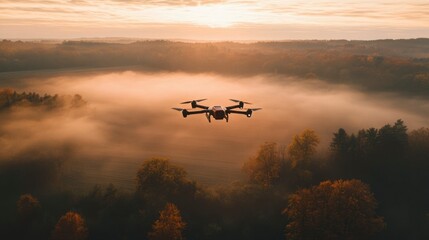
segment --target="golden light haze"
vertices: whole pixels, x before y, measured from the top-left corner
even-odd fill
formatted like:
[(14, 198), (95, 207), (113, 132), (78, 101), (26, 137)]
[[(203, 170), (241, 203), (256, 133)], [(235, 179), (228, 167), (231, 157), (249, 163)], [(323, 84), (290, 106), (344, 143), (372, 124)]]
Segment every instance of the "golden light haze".
[(162, 0), (137, 1), (129, 0), (0, 0), (0, 38), (14, 39), (19, 38), (29, 39), (52, 38), (83, 38), (106, 37), (187, 39), (202, 40), (270, 40), (293, 39), (364, 39), (429, 37), (429, 4), (427, 0), (398, 1), (394, 0), (368, 1), (352, 1), (348, 0), (338, 1), (327, 0), (307, 1), (294, 0), (282, 1), (271, 0), (267, 1), (241, 0), (204, 0), (200, 1), (184, 0), (180, 1)]
[[(272, 142), (287, 145), (293, 136), (310, 127), (320, 136), (321, 142), (319, 152), (324, 152), (339, 126), (353, 132), (366, 128), (387, 124), (390, 119), (403, 119), (411, 129), (429, 125), (429, 106), (426, 100), (384, 93), (361, 92), (346, 86), (331, 85), (315, 79), (305, 81), (292, 77), (277, 75), (258, 75), (244, 78), (214, 74), (164, 73), (126, 71), (100, 72), (74, 74), (60, 72), (49, 77), (32, 75), (14, 80), (12, 86), (18, 93), (22, 91), (64, 95), (80, 94), (89, 103), (86, 107), (63, 111), (43, 112), (30, 108), (20, 108), (0, 118), (0, 160), (20, 156), (31, 157), (45, 155), (67, 160), (68, 175), (79, 173), (77, 180), (86, 184), (72, 187), (85, 187), (112, 182), (117, 186), (134, 189), (135, 173), (144, 158), (165, 157), (185, 168), (194, 179), (206, 184), (227, 183), (241, 178), (240, 170), (246, 160), (255, 153), (261, 143)], [(255, 112), (251, 118), (240, 115), (231, 115), (228, 124), (224, 120), (208, 122), (204, 115), (195, 115), (184, 118), (170, 107), (188, 107), (179, 103), (193, 98), (209, 98), (202, 104), (228, 106), (233, 103), (227, 99), (234, 98), (251, 101), (254, 107), (263, 107), (262, 111)]]

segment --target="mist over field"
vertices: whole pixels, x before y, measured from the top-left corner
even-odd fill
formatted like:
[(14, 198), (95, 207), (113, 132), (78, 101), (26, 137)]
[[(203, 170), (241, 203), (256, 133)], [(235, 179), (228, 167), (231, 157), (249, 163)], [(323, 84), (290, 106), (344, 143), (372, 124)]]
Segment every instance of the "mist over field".
[[(135, 187), (135, 173), (143, 161), (152, 157), (165, 157), (185, 168), (192, 178), (204, 184), (221, 184), (243, 179), (241, 171), (244, 162), (256, 154), (258, 147), (265, 142), (277, 142), (283, 145), (289, 144), (293, 136), (308, 128), (313, 129), (322, 137), (318, 149), (321, 154), (327, 153), (334, 132), (341, 127), (353, 132), (363, 128), (377, 127), (399, 119), (403, 119), (411, 130), (429, 125), (429, 103), (426, 99), (407, 97), (391, 93), (361, 91), (345, 85), (334, 85), (315, 79), (303, 79), (281, 75), (264, 74), (247, 77), (218, 75), (206, 73), (194, 74), (179, 72), (149, 72), (114, 70), (105, 72), (101, 70), (75, 73), (59, 72), (37, 77), (38, 71), (32, 76), (12, 78), (9, 74), (2, 86), (18, 91), (65, 95), (80, 94), (87, 104), (79, 108), (66, 108), (53, 111), (46, 111), (38, 108), (16, 107), (9, 112), (1, 112), (0, 161), (6, 161), (16, 158), (36, 158), (43, 155), (54, 156), (62, 161), (63, 184), (66, 188), (85, 189), (94, 185), (111, 183), (133, 191)], [(209, 98), (201, 104), (229, 106), (234, 104), (228, 98), (240, 99), (254, 103), (248, 107), (263, 107), (262, 111), (255, 112), (251, 119), (241, 115), (231, 115), (229, 123), (213, 120), (209, 124), (204, 115), (192, 115), (185, 119), (170, 107), (189, 107), (178, 104), (184, 100)]]

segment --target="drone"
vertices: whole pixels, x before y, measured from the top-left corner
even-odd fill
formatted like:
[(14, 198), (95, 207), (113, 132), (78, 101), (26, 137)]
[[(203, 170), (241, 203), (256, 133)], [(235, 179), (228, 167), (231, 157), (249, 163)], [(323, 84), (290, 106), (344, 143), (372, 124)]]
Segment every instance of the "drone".
[(237, 103), (236, 105), (228, 106), (227, 107), (217, 106), (208, 107), (208, 106), (201, 105), (198, 103), (204, 101), (208, 99), (200, 99), (196, 100), (186, 101), (179, 104), (191, 104), (192, 109), (198, 108), (203, 110), (199, 110), (189, 111), (188, 109), (178, 108), (171, 108), (174, 110), (180, 111), (185, 119), (188, 115), (199, 114), (205, 114), (209, 122), (211, 122), (211, 116), (216, 120), (221, 120), (225, 119), (227, 123), (229, 119), (229, 114), (240, 114), (245, 115), (249, 118), (251, 117), (253, 112), (263, 108), (245, 108), (245, 110), (233, 110), (236, 109), (243, 109), (245, 104), (251, 104), (251, 103), (239, 100), (233, 99), (228, 99), (231, 101)]

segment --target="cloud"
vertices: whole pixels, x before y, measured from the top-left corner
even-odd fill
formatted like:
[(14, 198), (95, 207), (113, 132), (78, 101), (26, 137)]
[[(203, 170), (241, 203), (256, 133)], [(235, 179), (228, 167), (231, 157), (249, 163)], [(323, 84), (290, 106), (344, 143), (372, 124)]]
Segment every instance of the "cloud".
[[(375, 20), (383, 20), (385, 25), (396, 25), (400, 20), (415, 24), (427, 24), (429, 20), (429, 5), (424, 2), (417, 0), (405, 2), (388, 1), (374, 2), (354, 2), (346, 1), (342, 2), (326, 1), (307, 2), (299, 1), (282, 2), (274, 1), (228, 1), (216, 0), (198, 1), (192, 0), (174, 1), (162, 0), (138, 1), (134, 0), (88, 1), (83, 0), (75, 1), (52, 0), (48, 1), (10, 1), (6, 0), (2, 6), (3, 10), (15, 11), (15, 16), (33, 15), (37, 18), (37, 13), (53, 12), (66, 14), (62, 17), (67, 18), (67, 14), (82, 12), (82, 17), (109, 22), (121, 22), (126, 19), (136, 22), (166, 23), (181, 22), (180, 18), (174, 17), (174, 13), (180, 17), (181, 10), (188, 11), (195, 7), (209, 5), (222, 6), (225, 10), (234, 6), (235, 14), (245, 14), (247, 18), (242, 20), (246, 23), (275, 24), (288, 22), (293, 23), (299, 22), (304, 23), (320, 23), (333, 24), (339, 17), (347, 21), (367, 19), (369, 23)], [(14, 14), (7, 15), (3, 13), (1, 18), (6, 19)], [(102, 16), (117, 17), (110, 21)], [(198, 24), (198, 19), (194, 19), (194, 24)], [(59, 21), (63, 20), (58, 16)]]
[(230, 1), (224, 0), (149, 0), (145, 1), (131, 0), (111, 0), (111, 2), (113, 2), (121, 4), (125, 4), (146, 5), (157, 5), (166, 6), (164, 5), (171, 6), (195, 6), (211, 4), (217, 4), (229, 2)]
[[(94, 32), (106, 37), (119, 35), (114, 29), (106, 30), (110, 28), (120, 28), (121, 37), (149, 37), (162, 38), (167, 34), (173, 38), (200, 38), (213, 29), (217, 30), (219, 36), (224, 36), (224, 40), (232, 40), (228, 34), (223, 34), (223, 28), (228, 28), (238, 35), (245, 35), (246, 28), (255, 31), (254, 37), (241, 38), (241, 40), (250, 39), (290, 39), (317, 38), (333, 38), (338, 33), (325, 35), (316, 29), (322, 27), (331, 32), (339, 32), (345, 29), (359, 33), (351, 35), (346, 30), (341, 38), (352, 39), (356, 34), (359, 40), (368, 34), (366, 30), (377, 33), (375, 38), (384, 38), (395, 37), (404, 38), (429, 36), (427, 28), (429, 24), (429, 5), (423, 1), (417, 0), (404, 2), (390, 1), (365, 1), (361, 2), (349, 1), (335, 2), (330, 0), (306, 2), (294, 0), (285, 2), (277, 1), (223, 1), (219, 0), (197, 1), (188, 0), (180, 1), (138, 1), (134, 0), (124, 1), (116, 0), (104, 1), (96, 0), (92, 1), (82, 0), (76, 1), (54, 0), (16, 1), (4, 0), (2, 4), (0, 14), (0, 37), (13, 38), (28, 34), (34, 38), (55, 36), (60, 37), (64, 31), (73, 33), (73, 37), (96, 37)], [(187, 30), (178, 32), (173, 29), (178, 25)], [(30, 30), (35, 24), (40, 24), (35, 31)], [(27, 26), (20, 29), (13, 29), (14, 26)], [(154, 25), (158, 27), (155, 31), (151, 31)], [(387, 29), (379, 32), (380, 28)], [(152, 26), (149, 30), (145, 27)], [(169, 24), (169, 28), (164, 27)]]
[(389, 21), (397, 23), (397, 20), (405, 20), (408, 22), (427, 24), (429, 20), (429, 5), (421, 1), (395, 2), (397, 1), (373, 1), (367, 2), (363, 1), (357, 2), (344, 1), (340, 2), (327, 0), (329, 1), (307, 2), (294, 2), (291, 4), (268, 4), (262, 11), (272, 11), (279, 14), (288, 14), (296, 16), (304, 16), (318, 18), (322, 21), (329, 21), (329, 19), (335, 20), (335, 17), (340, 17), (344, 20), (356, 21), (358, 19), (366, 19), (371, 22), (375, 19), (384, 20), (386, 26)]

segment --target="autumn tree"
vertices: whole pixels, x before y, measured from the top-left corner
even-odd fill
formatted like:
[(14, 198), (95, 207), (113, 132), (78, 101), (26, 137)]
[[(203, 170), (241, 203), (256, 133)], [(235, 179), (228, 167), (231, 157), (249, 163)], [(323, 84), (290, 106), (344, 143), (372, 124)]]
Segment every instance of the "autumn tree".
[(27, 222), (30, 221), (40, 213), (41, 207), (39, 202), (37, 198), (30, 194), (25, 194), (20, 196), (19, 200), (17, 202), (17, 209), (18, 215), (21, 221)]
[(177, 208), (175, 204), (167, 203), (164, 209), (160, 213), (159, 219), (155, 221), (152, 227), (152, 231), (149, 234), (149, 239), (154, 240), (183, 240), (182, 232), (187, 224), (182, 220), (179, 209)]
[(63, 216), (59, 220), (56, 225), (52, 235), (52, 239), (57, 240), (82, 240), (87, 239), (88, 232), (86, 227), (85, 222), (81, 215), (75, 212), (69, 211)]
[(270, 142), (261, 145), (256, 157), (251, 158), (245, 163), (243, 167), (243, 171), (247, 174), (250, 182), (257, 183), (268, 186), (272, 185), (275, 180), (279, 178), (279, 176), (283, 159), (283, 151), (278, 147), (276, 143)]
[(320, 143), (319, 137), (314, 130), (307, 129), (299, 134), (294, 136), (291, 143), (288, 145), (287, 150), (290, 159), (292, 163), (292, 166), (296, 166), (300, 161), (306, 161), (315, 154), (317, 145)]
[(38, 238), (42, 237), (41, 232), (42, 234), (41, 227), (41, 206), (37, 198), (30, 194), (24, 194), (19, 197), (17, 204), (17, 215), (18, 215), (16, 228), (14, 230), (14, 237), (19, 239)]
[(326, 181), (307, 189), (303, 189), (296, 192), (289, 198), (288, 207), (283, 211), (289, 217), (289, 222), (286, 227), (286, 234), (288, 239), (320, 239), (324, 240), (347, 239), (367, 239), (372, 235), (382, 230), (384, 226), (384, 222), (383, 218), (376, 215), (375, 211), (377, 203), (368, 186), (359, 180), (348, 180)]
[(183, 168), (173, 165), (167, 159), (153, 158), (144, 162), (137, 173), (137, 192), (147, 198), (161, 202), (170, 200), (179, 195), (183, 196), (186, 195), (193, 195), (196, 190), (196, 185), (188, 177), (186, 172)]

